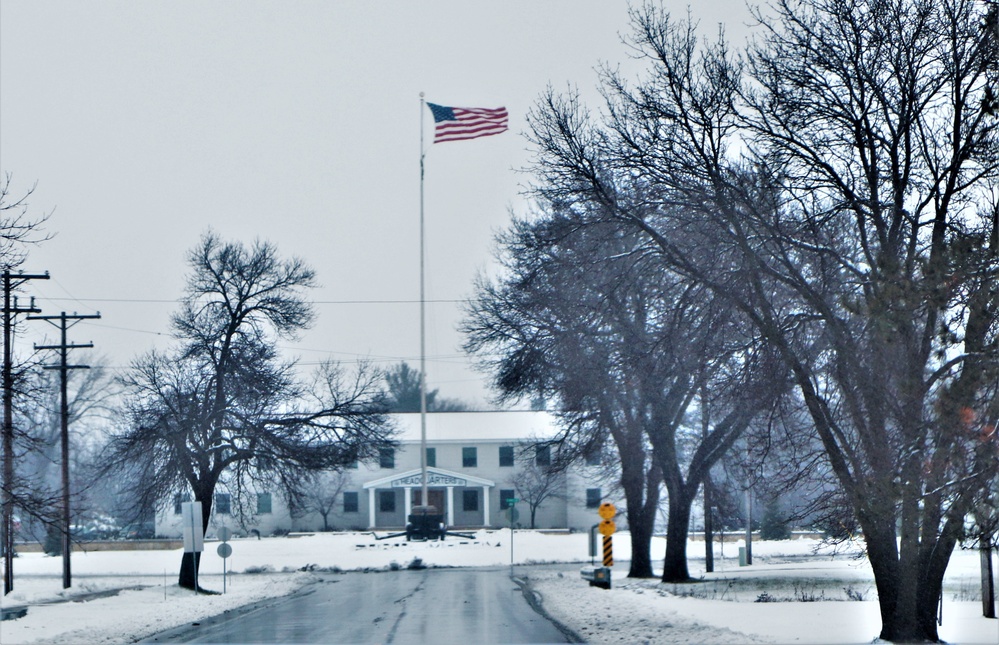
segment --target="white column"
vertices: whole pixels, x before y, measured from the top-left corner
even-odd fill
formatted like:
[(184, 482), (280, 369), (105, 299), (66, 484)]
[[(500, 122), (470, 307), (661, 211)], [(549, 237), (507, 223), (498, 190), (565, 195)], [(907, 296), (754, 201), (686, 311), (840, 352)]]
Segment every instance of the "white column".
[(490, 504), (489, 487), (485, 486), (482, 487), (483, 495), (484, 526), (490, 526)]
[(368, 489), (369, 497), (369, 528), (375, 528), (376, 523), (375, 520), (375, 504), (376, 490), (377, 489), (373, 488)]
[(412, 501), (412, 487), (404, 487), (404, 514), (405, 512), (404, 520), (408, 522), (408, 517), (411, 513)]
[(449, 527), (454, 525), (454, 504), (453, 487), (448, 485), (446, 497), (447, 511), (447, 524)]

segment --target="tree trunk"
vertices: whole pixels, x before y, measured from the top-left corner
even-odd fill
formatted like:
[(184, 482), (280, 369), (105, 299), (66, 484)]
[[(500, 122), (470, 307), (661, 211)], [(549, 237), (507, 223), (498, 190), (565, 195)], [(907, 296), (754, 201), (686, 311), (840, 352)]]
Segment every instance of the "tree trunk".
[(180, 587), (193, 590), (200, 587), (197, 582), (197, 573), (200, 566), (201, 552), (184, 552), (180, 569), (178, 583)]
[[(201, 591), (201, 587), (197, 582), (200, 566), (201, 552), (184, 552), (182, 559), (178, 581), (179, 587)], [(195, 495), (195, 501), (201, 502), (202, 528), (203, 535), (209, 525), (212, 508), (214, 489), (214, 483), (209, 486), (204, 484), (198, 487), (203, 492)]]
[(651, 539), (653, 534), (655, 521), (655, 511), (650, 512), (644, 505), (635, 512), (629, 503), (627, 510), (627, 516), (630, 533), (630, 539), (632, 551), (632, 557), (628, 577), (637, 578), (650, 578), (654, 577), (651, 554)]
[(687, 543), (689, 532), (689, 524), (692, 502), (692, 497), (684, 495), (679, 491), (674, 494), (669, 494), (667, 537), (662, 582), (686, 582), (690, 580), (686, 552)]
[(705, 570), (708, 574), (714, 571), (713, 546), (712, 504), (710, 492), (711, 482), (710, 477), (706, 477), (704, 484), (704, 500), (703, 504), (704, 508), (704, 530), (705, 552)]
[(643, 460), (630, 460), (622, 464), (622, 474), (621, 481), (626, 503), (626, 515), (630, 533), (632, 556), (628, 577), (637, 578), (651, 578), (655, 576), (652, 567), (651, 543), (659, 501), (660, 480), (661, 476), (657, 467), (646, 473)]
[[(895, 532), (887, 523), (879, 522), (880, 526), (864, 527), (868, 556), (875, 574), (882, 624), (880, 639), (891, 642), (918, 643), (935, 643), (939, 641), (936, 618), (943, 577), (953, 546), (950, 540), (939, 540), (935, 545), (922, 545), (928, 557), (920, 558), (911, 553), (897, 551)], [(903, 580), (914, 580), (913, 589), (906, 589)]]
[(994, 579), (992, 561), (992, 554), (991, 541), (983, 534), (980, 538), (980, 544), (979, 548), (981, 567), (981, 578), (983, 613), (983, 617), (996, 619), (995, 594)]

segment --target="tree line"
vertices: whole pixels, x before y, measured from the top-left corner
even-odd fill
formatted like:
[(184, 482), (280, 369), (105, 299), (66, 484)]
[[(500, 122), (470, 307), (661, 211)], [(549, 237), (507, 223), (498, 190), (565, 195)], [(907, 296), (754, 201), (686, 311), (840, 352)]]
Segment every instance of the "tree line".
[[(756, 14), (757, 39), (737, 50), (723, 36), (703, 39), (690, 19), (677, 19), (651, 2), (633, 10), (627, 53), (644, 65), (634, 79), (608, 64), (598, 70), (602, 104), (591, 110), (574, 90), (546, 90), (528, 116), (535, 159), (528, 170), (536, 211), (518, 220), (498, 239), (504, 276), (480, 281), (465, 324), (468, 341), (504, 398), (547, 396), (564, 412), (558, 445), (567, 460), (607, 443), (617, 448), (635, 554), (631, 575), (651, 575), (646, 543), (659, 482), (665, 486), (669, 511), (664, 581), (689, 579), (684, 552), (691, 501), (718, 461), (737, 444), (751, 452), (788, 448), (814, 477), (832, 480), (831, 498), (859, 526), (875, 576), (885, 641), (937, 641), (936, 609), (949, 556), (973, 532), (999, 468), (999, 279), (999, 203), (995, 193), (999, 158), (991, 99), (998, 71), (994, 11), (972, 0), (779, 0)], [(785, 464), (772, 467), (794, 478)]]
[[(72, 495), (75, 518), (100, 518), (100, 522), (151, 520), (157, 511), (176, 500), (200, 501), (202, 528), (207, 530), (217, 493), (224, 490), (235, 503), (234, 513), (248, 515), (257, 491), (279, 491), (294, 511), (314, 510), (328, 519), (330, 475), (358, 462), (377, 459), (382, 449), (396, 446), (390, 413), (408, 411), (415, 387), (418, 401), (421, 375), (403, 362), (382, 371), (365, 362), (351, 372), (333, 361), (324, 362), (305, 378), (294, 361), (279, 356), (277, 341), (294, 338), (313, 323), (315, 314), (306, 293), (315, 285), (315, 272), (302, 259), (281, 257), (273, 243), (258, 241), (246, 246), (208, 231), (187, 255), (188, 276), (178, 311), (171, 317), (172, 346), (136, 357), (129, 368), (116, 376), (99, 367), (73, 379), (70, 423), (74, 427)], [(59, 419), (52, 380), (31, 356), (17, 365), (17, 434), (13, 454), (17, 474), (4, 502), (24, 514), (22, 532), (41, 528), (48, 549), (59, 553), (59, 536), (82, 528), (63, 526), (56, 510), (59, 495), (56, 469)], [(194, 589), (201, 553), (184, 553), (179, 569), (179, 585)], [(427, 396), (431, 412), (465, 409), (461, 401), (439, 398), (436, 389)], [(27, 257), (20, 250), (26, 240), (17, 239), (16, 251), (0, 253), (15, 267)], [(32, 220), (26, 227), (37, 232), (43, 220)], [(87, 440), (80, 423), (95, 429)], [(9, 195), (9, 179), (1, 196)]]

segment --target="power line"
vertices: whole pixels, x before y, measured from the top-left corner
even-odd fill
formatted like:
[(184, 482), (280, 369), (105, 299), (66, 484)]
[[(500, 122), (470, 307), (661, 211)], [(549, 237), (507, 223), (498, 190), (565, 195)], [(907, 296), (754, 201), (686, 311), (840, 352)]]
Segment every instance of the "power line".
[[(42, 297), (38, 299), (55, 302), (67, 301), (83, 303), (124, 303), (147, 304), (179, 304), (181, 299), (153, 299), (131, 298), (84, 298), (62, 297)], [(351, 300), (310, 300), (310, 304), (337, 305), (393, 304), (419, 304), (419, 299), (353, 299)], [(468, 302), (467, 299), (427, 299), (426, 304), (460, 304)]]

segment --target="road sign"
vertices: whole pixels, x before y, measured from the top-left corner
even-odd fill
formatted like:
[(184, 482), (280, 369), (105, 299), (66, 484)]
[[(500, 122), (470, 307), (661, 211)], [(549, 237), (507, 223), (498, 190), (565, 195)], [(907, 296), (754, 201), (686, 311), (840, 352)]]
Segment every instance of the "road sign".
[(521, 500), (518, 498), (507, 498), (506, 500), (507, 504), (512, 505), (517, 503)]
[(605, 536), (609, 536), (613, 534), (616, 530), (616, 525), (614, 521), (609, 519), (605, 519), (598, 525), (598, 529), (601, 534)]
[(198, 501), (182, 503), (183, 531), (184, 552), (201, 552), (204, 550), (203, 545), (204, 534), (202, 528), (202, 504)]
[(598, 510), (599, 516), (605, 520), (610, 520), (615, 517), (616, 513), (616, 508), (612, 503), (606, 502), (601, 504)]
[(227, 572), (226, 571), (226, 559), (232, 555), (232, 546), (226, 541), (231, 535), (231, 531), (224, 527), (219, 531), (219, 535), (224, 541), (217, 546), (217, 553), (223, 560), (223, 593), (226, 593)]
[(223, 542), (227, 542), (232, 536), (232, 531), (227, 527), (221, 527), (217, 533), (219, 540)]

